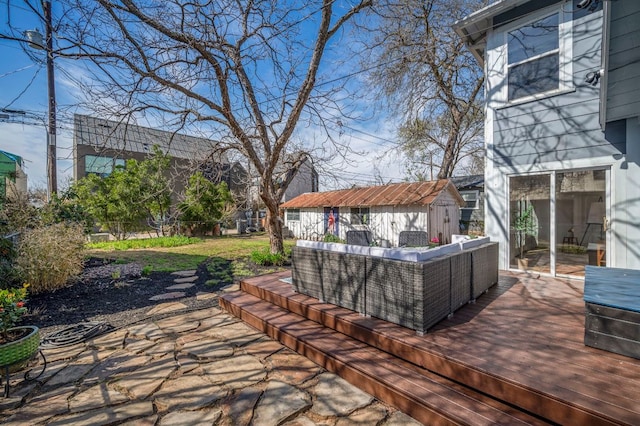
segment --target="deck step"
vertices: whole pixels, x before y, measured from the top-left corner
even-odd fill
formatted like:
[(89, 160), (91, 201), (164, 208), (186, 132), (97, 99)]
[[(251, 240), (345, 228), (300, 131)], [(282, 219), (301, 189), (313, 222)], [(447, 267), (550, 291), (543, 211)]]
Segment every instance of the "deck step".
[[(627, 423), (626, 419), (635, 416), (626, 408), (604, 406), (592, 398), (570, 388), (545, 386), (545, 391), (540, 386), (540, 377), (535, 374), (529, 375), (526, 371), (514, 370), (507, 365), (496, 369), (490, 359), (477, 359), (464, 353), (452, 352), (445, 336), (443, 346), (430, 334), (423, 337), (404, 327), (371, 317), (365, 317), (357, 313), (295, 292), (290, 284), (283, 281), (290, 277), (290, 271), (246, 279), (241, 283), (240, 290), (259, 299), (348, 336), (353, 339), (419, 368), (478, 392), (538, 418), (545, 419), (551, 423), (570, 424), (610, 425)], [(501, 290), (496, 290), (491, 297), (482, 296), (475, 305), (469, 305), (453, 318), (464, 318), (466, 314), (472, 316), (493, 302)], [(544, 360), (531, 360), (537, 365), (533, 369), (549, 370), (540, 367), (540, 363), (546, 365)], [(603, 415), (603, 407), (615, 416)], [(470, 353), (478, 353), (476, 348)]]
[(240, 291), (224, 295), (219, 302), (223, 308), (243, 321), (310, 359), (328, 370), (337, 374), (366, 392), (406, 413), (424, 424), (442, 425), (455, 424), (482, 425), (497, 424), (548, 424), (540, 419), (471, 389), (369, 345), (246, 292)]

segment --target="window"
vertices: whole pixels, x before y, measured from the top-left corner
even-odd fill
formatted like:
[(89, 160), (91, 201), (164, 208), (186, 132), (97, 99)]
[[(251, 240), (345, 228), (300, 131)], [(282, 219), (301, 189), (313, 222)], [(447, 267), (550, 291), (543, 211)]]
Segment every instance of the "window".
[(467, 209), (479, 209), (479, 191), (475, 190), (471, 190), (469, 191), (459, 191), (466, 204), (460, 208)]
[(351, 208), (350, 212), (351, 214), (350, 223), (353, 225), (366, 225), (369, 223), (370, 215), (370, 208)]
[(113, 172), (114, 168), (119, 166), (124, 167), (126, 162), (122, 159), (116, 159), (109, 157), (87, 155), (85, 158), (85, 174), (95, 174), (101, 177), (105, 177), (109, 175)]
[(286, 212), (286, 217), (287, 221), (299, 221), (300, 219), (300, 210), (298, 209), (287, 209)]
[(508, 79), (508, 100), (511, 101), (559, 89), (562, 87), (561, 76), (561, 38), (559, 22), (560, 14), (555, 13), (508, 32), (507, 37), (508, 61), (507, 71)]

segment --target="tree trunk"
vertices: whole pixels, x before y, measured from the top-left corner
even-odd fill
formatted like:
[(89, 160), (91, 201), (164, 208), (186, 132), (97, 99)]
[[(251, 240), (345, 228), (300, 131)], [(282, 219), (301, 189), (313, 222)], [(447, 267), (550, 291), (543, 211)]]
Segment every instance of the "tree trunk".
[(276, 205), (275, 213), (268, 205), (267, 208), (267, 215), (266, 220), (267, 224), (267, 228), (270, 241), (270, 249), (271, 253), (284, 253), (283, 234), (282, 230), (283, 226), (282, 222), (278, 213), (278, 209)]
[(438, 179), (446, 179), (451, 177), (453, 171), (454, 161), (453, 147), (452, 136), (450, 136), (447, 144), (444, 151), (443, 156), (442, 164), (440, 168), (439, 172), (437, 176)]

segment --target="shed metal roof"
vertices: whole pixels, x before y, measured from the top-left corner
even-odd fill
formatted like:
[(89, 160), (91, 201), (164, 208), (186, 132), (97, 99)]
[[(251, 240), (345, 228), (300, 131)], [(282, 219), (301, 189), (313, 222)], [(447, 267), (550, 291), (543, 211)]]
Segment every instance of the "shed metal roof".
[(324, 192), (306, 193), (292, 199), (282, 204), (282, 208), (344, 207), (363, 206), (408, 206), (413, 205), (424, 206), (432, 204), (444, 190), (452, 191), (461, 204), (463, 201), (455, 187), (448, 179), (434, 181), (390, 184), (382, 186), (374, 186)]

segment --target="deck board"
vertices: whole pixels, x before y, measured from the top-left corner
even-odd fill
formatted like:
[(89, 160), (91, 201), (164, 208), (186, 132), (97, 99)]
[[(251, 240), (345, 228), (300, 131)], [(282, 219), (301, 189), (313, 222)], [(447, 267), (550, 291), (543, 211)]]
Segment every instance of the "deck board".
[[(291, 313), (285, 312), (280, 308), (259, 300), (254, 296), (246, 294), (230, 294), (222, 304), (231, 303), (236, 306), (251, 306), (247, 311), (230, 310), (255, 327), (278, 339), (326, 368), (354, 381), (362, 389), (384, 400), (392, 393), (400, 393), (404, 399), (398, 404), (416, 418), (431, 424), (462, 424), (481, 425), (504, 424), (548, 424), (454, 383), (414, 365), (410, 364), (347, 336)], [(382, 386), (367, 379), (372, 377), (382, 382)], [(390, 398), (396, 403), (398, 399)], [(419, 374), (412, 373), (419, 370)]]
[(294, 292), (289, 284), (280, 281), (288, 276), (286, 272), (247, 279), (244, 289), (257, 293), (258, 297), (283, 306), (290, 310), (389, 351), (398, 351), (410, 361), (438, 374), (519, 406), (560, 424), (582, 424), (597, 422), (604, 424), (640, 424), (640, 361), (635, 359), (589, 347), (584, 345), (584, 303), (582, 298), (583, 282), (576, 280), (532, 277), (524, 274), (501, 273), (499, 283), (471, 304), (465, 305), (450, 318), (442, 321), (422, 337), (405, 328), (324, 303)]

